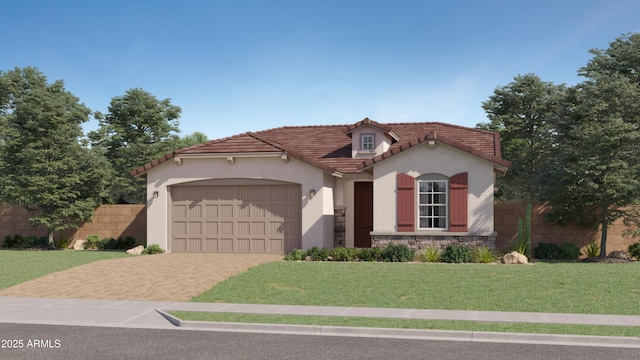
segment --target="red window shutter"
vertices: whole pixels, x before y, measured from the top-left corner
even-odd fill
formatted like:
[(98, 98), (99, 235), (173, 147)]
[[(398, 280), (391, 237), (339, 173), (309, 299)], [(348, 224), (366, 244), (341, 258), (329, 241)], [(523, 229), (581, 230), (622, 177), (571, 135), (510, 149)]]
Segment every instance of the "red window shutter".
[(468, 173), (465, 172), (455, 175), (450, 178), (450, 199), (449, 203), (450, 207), (449, 213), (450, 217), (450, 232), (468, 232), (468, 226), (467, 222), (468, 216), (468, 207), (467, 203), (468, 199)]
[(398, 220), (397, 229), (398, 232), (411, 232), (415, 231), (415, 203), (416, 199), (415, 190), (415, 178), (406, 174), (399, 173), (397, 176), (397, 222)]

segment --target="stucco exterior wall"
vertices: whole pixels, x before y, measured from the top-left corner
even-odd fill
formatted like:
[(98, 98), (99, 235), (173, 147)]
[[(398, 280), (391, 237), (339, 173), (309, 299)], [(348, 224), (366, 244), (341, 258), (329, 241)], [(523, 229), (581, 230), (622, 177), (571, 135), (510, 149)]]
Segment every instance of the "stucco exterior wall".
[[(391, 144), (391, 140), (386, 136), (384, 132), (369, 126), (364, 126), (354, 130), (351, 135), (352, 137), (352, 157), (369, 157), (381, 154), (388, 150)], [(374, 149), (373, 153), (365, 152), (360, 152), (361, 146), (361, 135), (374, 135)]]
[(426, 143), (417, 146), (395, 155), (374, 165), (374, 199), (375, 203), (374, 220), (374, 232), (387, 233), (397, 232), (397, 207), (396, 203), (397, 173), (406, 173), (414, 177), (426, 174), (439, 174), (449, 177), (464, 172), (468, 172), (468, 234), (480, 234), (493, 233), (494, 229), (493, 216), (493, 201), (494, 185), (493, 164), (455, 148), (439, 143), (432, 149)]
[[(277, 157), (236, 157), (231, 164), (224, 158), (211, 158), (205, 159), (183, 158), (181, 165), (173, 161), (166, 162), (149, 170), (147, 174), (147, 244), (157, 244), (164, 249), (169, 249), (169, 212), (170, 200), (168, 190), (169, 186), (191, 182), (212, 179), (244, 178), (273, 180), (300, 184), (302, 195), (301, 203), (302, 211), (301, 227), (302, 231), (302, 248), (308, 248), (314, 246), (322, 247), (333, 243), (333, 204), (325, 204), (329, 201), (334, 201), (330, 183), (322, 170), (292, 158), (284, 161)], [(311, 198), (309, 192), (313, 189), (317, 194)], [(153, 195), (157, 190), (157, 198)]]

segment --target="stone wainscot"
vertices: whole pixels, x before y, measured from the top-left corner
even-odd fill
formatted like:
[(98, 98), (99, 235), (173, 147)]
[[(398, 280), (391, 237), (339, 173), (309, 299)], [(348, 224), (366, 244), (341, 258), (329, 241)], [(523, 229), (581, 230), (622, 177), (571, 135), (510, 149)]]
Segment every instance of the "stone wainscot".
[(451, 233), (443, 234), (406, 233), (391, 233), (371, 232), (372, 247), (386, 248), (391, 243), (398, 245), (402, 244), (406, 245), (410, 248), (420, 251), (429, 247), (435, 247), (443, 249), (448, 245), (466, 245), (472, 247), (479, 247), (486, 246), (492, 249), (495, 249), (497, 233), (485, 234)]

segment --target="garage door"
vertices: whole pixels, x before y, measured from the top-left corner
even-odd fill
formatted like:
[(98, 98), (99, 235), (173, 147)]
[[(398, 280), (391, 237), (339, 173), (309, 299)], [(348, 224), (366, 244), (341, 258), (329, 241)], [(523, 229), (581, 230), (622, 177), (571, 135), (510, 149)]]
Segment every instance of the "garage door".
[(301, 247), (300, 204), (301, 194), (299, 185), (251, 185), (249, 186), (175, 186), (171, 188), (171, 223), (172, 229), (171, 250), (177, 252), (225, 252), (248, 253), (287, 253), (294, 249)]

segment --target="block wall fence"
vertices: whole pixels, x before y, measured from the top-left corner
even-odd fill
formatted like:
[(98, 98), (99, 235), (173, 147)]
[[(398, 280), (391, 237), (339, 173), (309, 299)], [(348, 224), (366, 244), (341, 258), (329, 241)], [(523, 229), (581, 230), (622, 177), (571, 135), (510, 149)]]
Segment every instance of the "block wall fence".
[[(65, 238), (70, 240), (83, 239), (92, 234), (96, 234), (103, 238), (114, 238), (130, 236), (136, 239), (139, 244), (144, 244), (146, 240), (146, 207), (141, 203), (131, 205), (102, 205), (96, 209), (92, 222), (83, 224), (79, 229), (69, 229), (61, 233)], [(532, 231), (532, 248), (536, 247), (539, 242), (552, 243), (571, 242), (583, 248), (593, 240), (600, 241), (600, 231), (589, 231), (570, 226), (562, 226), (545, 221), (545, 214), (548, 208), (543, 204), (533, 202)], [(495, 245), (497, 250), (507, 250), (513, 240), (517, 239), (518, 225), (518, 218), (524, 219), (528, 202), (495, 202), (494, 207), (494, 227), (497, 234)], [(23, 236), (46, 236), (46, 229), (42, 227), (33, 228), (29, 222), (30, 213), (21, 206), (0, 206), (0, 244), (6, 236), (19, 234)], [(624, 223), (620, 220), (609, 227), (607, 246), (608, 252), (627, 249), (629, 245), (640, 240), (622, 236), (625, 229)], [(60, 239), (60, 233), (56, 232), (53, 237)]]
[[(103, 238), (114, 238), (130, 236), (134, 238), (138, 244), (146, 244), (146, 207), (142, 204), (133, 204), (131, 205), (102, 205), (97, 208), (91, 222), (85, 223), (77, 229), (73, 228), (61, 232), (54, 232), (54, 238), (59, 241), (61, 233), (67, 240), (86, 239), (87, 235), (96, 234)], [(18, 234), (24, 236), (46, 236), (47, 232), (45, 226), (32, 227), (29, 221), (31, 214), (24, 208), (20, 206), (0, 206), (0, 245), (6, 237)]]
[[(549, 208), (541, 203), (532, 203), (531, 248), (535, 249), (539, 242), (560, 244), (562, 242), (572, 242), (582, 249), (594, 240), (600, 245), (601, 231), (590, 231), (571, 226), (563, 226), (545, 221), (545, 215)], [(528, 202), (494, 202), (494, 228), (497, 233), (496, 248), (500, 250), (507, 250), (513, 240), (517, 239), (518, 227), (518, 219), (525, 218)], [(607, 253), (622, 250), (627, 250), (628, 246), (640, 240), (636, 238), (625, 237), (623, 234), (626, 228), (621, 219), (609, 226), (607, 236)]]

